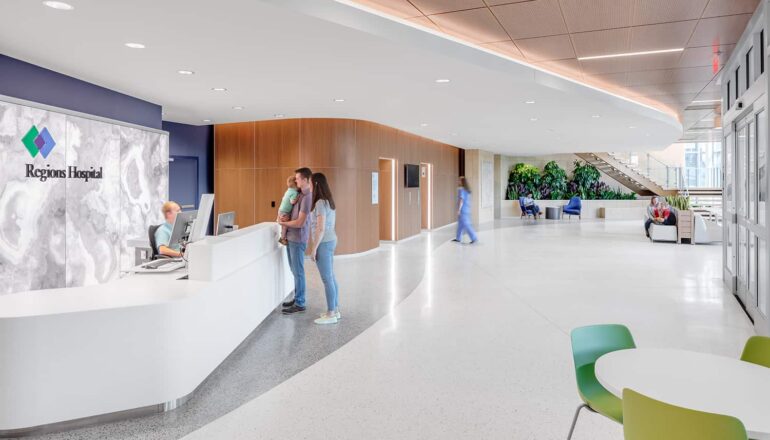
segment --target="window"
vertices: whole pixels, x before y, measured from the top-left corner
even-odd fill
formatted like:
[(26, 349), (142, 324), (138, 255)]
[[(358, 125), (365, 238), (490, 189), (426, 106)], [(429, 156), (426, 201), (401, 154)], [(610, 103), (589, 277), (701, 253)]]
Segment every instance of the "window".
[(765, 73), (765, 31), (763, 28), (759, 33), (759, 75)]
[(745, 71), (746, 85), (747, 90), (753, 82), (754, 76), (754, 66), (752, 62), (753, 51), (753, 47), (746, 52), (745, 58), (746, 62)]
[(726, 89), (727, 89), (726, 103), (727, 109), (730, 109), (732, 107), (731, 90), (731, 84), (728, 80)]
[(740, 66), (736, 68), (734, 76), (735, 76), (734, 81), (735, 81), (734, 86), (734, 94), (736, 102), (739, 98), (741, 94), (740, 83)]

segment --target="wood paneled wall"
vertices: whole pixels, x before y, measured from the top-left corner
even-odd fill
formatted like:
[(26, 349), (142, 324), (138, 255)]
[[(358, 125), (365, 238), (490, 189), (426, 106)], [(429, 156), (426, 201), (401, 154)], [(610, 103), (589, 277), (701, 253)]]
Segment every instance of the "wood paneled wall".
[(286, 189), (286, 178), (302, 165), (327, 175), (337, 204), (338, 254), (359, 253), (379, 246), (379, 205), (371, 204), (371, 173), (378, 171), (380, 158), (396, 158), (397, 218), (396, 238), (404, 239), (421, 231), (421, 215), (418, 188), (404, 188), (404, 164), (432, 163), (433, 167), (433, 228), (455, 222), (455, 199), (459, 152), (458, 148), (372, 122), (346, 119), (283, 119), (279, 120), (215, 125), (215, 213), (235, 211), (237, 224), (241, 227), (275, 219), (280, 200)]

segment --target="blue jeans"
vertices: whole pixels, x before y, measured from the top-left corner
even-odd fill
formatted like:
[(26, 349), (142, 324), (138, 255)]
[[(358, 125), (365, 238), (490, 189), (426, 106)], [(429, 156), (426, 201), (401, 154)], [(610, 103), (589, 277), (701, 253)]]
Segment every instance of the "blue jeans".
[(471, 217), (470, 213), (461, 213), (458, 218), (458, 223), (457, 227), (456, 240), (461, 242), (463, 233), (467, 233), (472, 241), (476, 241), (477, 237), (476, 233), (472, 226), (471, 221)]
[(320, 243), (316, 255), (316, 263), (324, 285), (327, 304), (327, 309), (330, 313), (338, 310), (338, 284), (333, 269), (333, 258), (336, 247), (337, 240), (334, 240)]
[(294, 293), (295, 306), (305, 307), (306, 295), (306, 288), (304, 266), (305, 251), (307, 246), (306, 243), (289, 241), (287, 248), (289, 262), (290, 268), (294, 277), (294, 282), (295, 286)]

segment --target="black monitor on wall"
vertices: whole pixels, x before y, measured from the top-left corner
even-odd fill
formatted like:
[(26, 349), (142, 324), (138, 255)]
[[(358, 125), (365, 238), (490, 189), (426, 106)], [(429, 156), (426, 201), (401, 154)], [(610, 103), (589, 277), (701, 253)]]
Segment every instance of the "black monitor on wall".
[(405, 164), (405, 186), (408, 188), (415, 188), (419, 187), (420, 180), (419, 171), (419, 165), (409, 164)]

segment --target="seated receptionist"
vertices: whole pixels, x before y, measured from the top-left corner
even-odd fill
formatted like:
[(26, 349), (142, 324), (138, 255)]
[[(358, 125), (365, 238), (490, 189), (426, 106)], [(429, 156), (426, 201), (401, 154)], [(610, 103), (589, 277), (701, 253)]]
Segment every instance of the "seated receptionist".
[(166, 221), (155, 231), (155, 239), (159, 254), (171, 257), (180, 257), (182, 254), (179, 243), (169, 243), (172, 235), (173, 225), (177, 215), (181, 211), (181, 207), (175, 202), (169, 201), (162, 206), (162, 212)]

